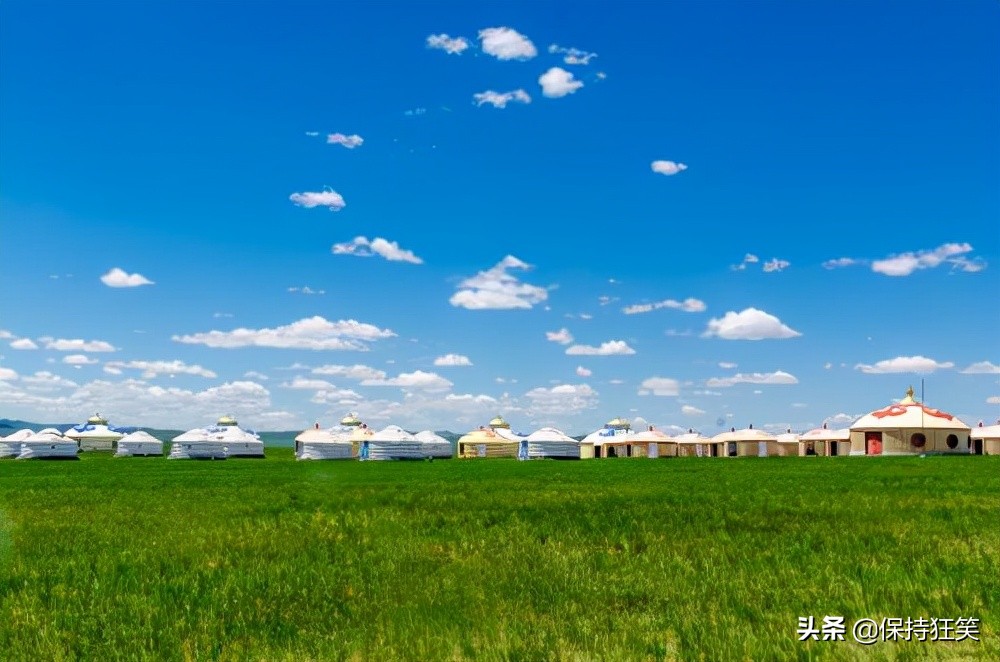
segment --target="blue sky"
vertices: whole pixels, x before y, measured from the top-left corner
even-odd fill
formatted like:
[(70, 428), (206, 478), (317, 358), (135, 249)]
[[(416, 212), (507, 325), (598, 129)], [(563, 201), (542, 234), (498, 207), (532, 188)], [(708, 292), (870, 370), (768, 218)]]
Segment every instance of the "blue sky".
[(117, 424), (194, 427), (231, 412), (249, 426), (280, 430), (334, 422), (350, 410), (376, 426), (465, 430), (501, 412), (521, 431), (554, 424), (573, 434), (591, 431), (613, 416), (637, 417), (665, 429), (844, 425), (926, 380), (927, 401), (972, 423), (1000, 417), (1000, 276), (1000, 152), (996, 3), (752, 3), (454, 3), (92, 3), (88, 5), (8, 2), (0, 12), (0, 415), (35, 420), (80, 420), (99, 410)]

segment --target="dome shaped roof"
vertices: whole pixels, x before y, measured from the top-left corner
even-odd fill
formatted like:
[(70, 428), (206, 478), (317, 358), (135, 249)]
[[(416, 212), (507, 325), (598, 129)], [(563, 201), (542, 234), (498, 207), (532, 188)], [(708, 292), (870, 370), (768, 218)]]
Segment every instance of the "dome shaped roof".
[(700, 433), (689, 429), (689, 432), (674, 437), (674, 441), (678, 443), (691, 443), (696, 444), (711, 443), (712, 439)]
[(362, 425), (362, 422), (358, 419), (356, 415), (352, 413), (348, 413), (347, 415), (343, 417), (340, 421), (340, 426), (354, 427)]
[(811, 430), (800, 435), (801, 441), (847, 441), (850, 437), (850, 432), (847, 428), (841, 429), (829, 429), (825, 426)]
[(218, 419), (217, 424), (219, 426), (236, 426), (237, 424), (236, 419), (229, 415), (227, 415)]
[(503, 419), (503, 417), (498, 415), (489, 422), (489, 426), (494, 429), (500, 428), (509, 429), (510, 425)]
[(973, 439), (1000, 439), (1000, 424), (988, 426), (980, 426), (973, 428), (970, 437)]
[(675, 441), (674, 438), (659, 430), (651, 429), (624, 436), (623, 441), (628, 442), (653, 442), (662, 443)]
[(385, 428), (375, 433), (370, 440), (374, 441), (385, 442), (416, 441), (415, 437), (397, 425), (390, 425)]
[(98, 413), (95, 413), (95, 415), (88, 418), (87, 423), (91, 425), (107, 425), (108, 421)]
[(615, 429), (631, 429), (630, 422), (626, 419), (617, 417), (612, 419), (606, 423), (605, 427)]
[(753, 426), (739, 430), (732, 429), (729, 431), (721, 433), (712, 438), (712, 442), (743, 442), (776, 441), (776, 437), (765, 432), (759, 429), (754, 429)]
[(907, 391), (905, 397), (897, 403), (893, 404), (872, 412), (862, 417), (850, 426), (850, 430), (877, 430), (911, 428), (924, 429), (929, 428), (970, 430), (968, 426), (951, 414), (927, 406), (914, 400), (914, 393), (911, 386)]
[(561, 442), (580, 443), (575, 439), (568, 436), (558, 429), (550, 427), (543, 427), (530, 434), (526, 439), (530, 442)]
[(458, 441), (463, 444), (468, 443), (495, 443), (503, 440), (499, 436), (493, 429), (482, 428), (471, 431), (462, 436)]

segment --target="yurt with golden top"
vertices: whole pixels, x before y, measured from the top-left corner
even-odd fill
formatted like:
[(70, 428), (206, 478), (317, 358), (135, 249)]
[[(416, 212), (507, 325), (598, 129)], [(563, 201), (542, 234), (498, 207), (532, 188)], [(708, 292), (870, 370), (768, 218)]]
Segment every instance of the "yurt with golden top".
[(524, 438), (511, 432), (510, 426), (500, 415), (491, 420), (487, 426), (482, 426), (462, 436), (457, 443), (457, 458), (476, 458), (517, 457), (520, 443)]
[(928, 407), (914, 399), (914, 392), (911, 386), (902, 400), (867, 414), (850, 426), (851, 455), (893, 455), (956, 454), (969, 452), (970, 427), (950, 413)]

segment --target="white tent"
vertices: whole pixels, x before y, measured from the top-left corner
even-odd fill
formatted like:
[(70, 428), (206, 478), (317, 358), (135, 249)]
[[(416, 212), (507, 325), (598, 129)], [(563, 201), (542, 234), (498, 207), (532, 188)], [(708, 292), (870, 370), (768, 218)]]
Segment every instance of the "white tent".
[(754, 429), (752, 425), (739, 431), (734, 428), (727, 432), (721, 433), (712, 438), (713, 443), (723, 443), (727, 455), (734, 456), (752, 456), (767, 457), (767, 442), (776, 442), (776, 437), (758, 429)]
[(451, 442), (430, 430), (425, 430), (420, 432), (416, 433), (415, 438), (424, 444), (424, 450), (426, 457), (442, 459), (452, 458), (454, 454)]
[(975, 454), (997, 455), (1000, 454), (1000, 424), (988, 426), (983, 426), (980, 422), (980, 425), (972, 429), (969, 438), (969, 452)]
[(78, 448), (77, 442), (62, 435), (60, 431), (54, 428), (45, 428), (21, 441), (21, 450), (16, 459), (79, 459), (77, 454)]
[(720, 455), (719, 444), (714, 443), (712, 439), (689, 428), (688, 432), (674, 437), (677, 447), (677, 454), (680, 456), (710, 456), (714, 457)]
[(350, 459), (353, 455), (351, 436), (355, 428), (351, 426), (340, 425), (326, 430), (320, 429), (318, 422), (315, 427), (304, 431), (295, 437), (296, 447), (296, 459), (303, 460)]
[(205, 427), (188, 431), (173, 438), (169, 459), (227, 459), (226, 446), (224, 442), (210, 436)]
[(264, 444), (255, 433), (240, 428), (235, 419), (229, 416), (222, 416), (215, 426), (190, 430), (174, 438), (169, 459), (222, 459), (236, 457), (264, 458)]
[(912, 386), (900, 401), (865, 415), (850, 426), (851, 455), (918, 455), (928, 453), (968, 453), (969, 447), (970, 427), (951, 414), (915, 401)]
[(0, 458), (13, 458), (19, 455), (21, 451), (21, 442), (35, 433), (31, 429), (25, 428), (12, 433), (5, 437), (0, 438)]
[(413, 435), (396, 425), (390, 425), (385, 428), (376, 432), (363, 443), (358, 457), (363, 460), (388, 460), (411, 459), (422, 459), (426, 458), (424, 444)]
[(825, 426), (814, 429), (799, 435), (799, 455), (814, 455), (827, 456), (848, 455), (850, 451), (850, 430), (845, 428), (841, 429), (829, 429)]
[[(567, 435), (560, 430), (550, 427), (543, 427), (527, 436), (525, 441), (527, 448), (527, 458), (540, 458), (581, 459), (581, 442)], [(593, 450), (593, 445), (588, 443), (587, 447)]]
[(118, 440), (116, 457), (137, 456), (162, 456), (163, 452), (163, 442), (142, 430), (140, 430), (124, 436)]
[(795, 456), (800, 455), (800, 435), (792, 432), (789, 428), (785, 433), (778, 434), (773, 445), (775, 452), (768, 454), (782, 457)]
[(98, 413), (91, 417), (84, 423), (67, 429), (62, 435), (79, 442), (79, 450), (85, 451), (96, 450), (113, 450), (116, 443), (124, 436), (124, 432), (108, 425), (108, 421)]

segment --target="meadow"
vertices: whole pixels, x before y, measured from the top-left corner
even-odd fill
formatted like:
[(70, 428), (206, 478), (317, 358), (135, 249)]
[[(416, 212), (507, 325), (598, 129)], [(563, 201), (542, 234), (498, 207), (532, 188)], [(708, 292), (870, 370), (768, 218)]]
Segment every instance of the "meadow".
[[(179, 461), (87, 454), (78, 462), (1, 462), (0, 467), (0, 657), (6, 660), (396, 660), (735, 660), (1000, 659), (1000, 457), (663, 459), (584, 461), (295, 462), (288, 448), (269, 448), (267, 460)], [(980, 618), (980, 641), (857, 644), (847, 631), (847, 641), (797, 641), (798, 617), (842, 615), (848, 625), (862, 617)]]

